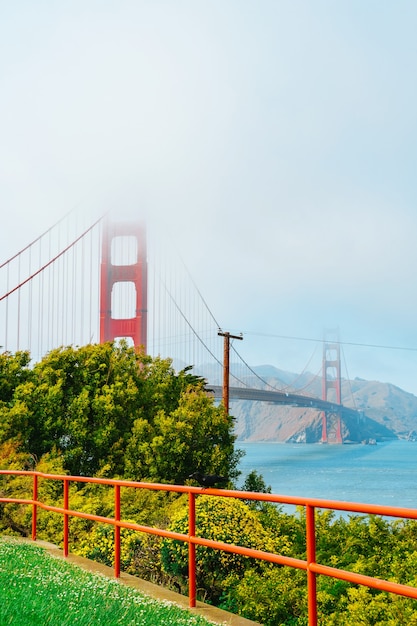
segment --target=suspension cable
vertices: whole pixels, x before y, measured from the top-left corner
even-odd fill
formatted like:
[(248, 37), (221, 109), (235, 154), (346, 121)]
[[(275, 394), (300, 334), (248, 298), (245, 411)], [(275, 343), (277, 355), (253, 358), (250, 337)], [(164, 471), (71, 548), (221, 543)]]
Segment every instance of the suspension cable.
[(61, 218), (54, 224), (43, 233), (27, 245), (22, 249), (7, 260), (0, 264), (0, 270), (5, 266), (10, 263), (14, 260), (20, 255), (29, 249), (41, 240), (73, 213), (74, 209), (71, 209)]
[(168, 288), (165, 281), (160, 277), (161, 284), (163, 285), (172, 303), (194, 335), (197, 339), (219, 365), (223, 365), (215, 355), (214, 355), (212, 351), (199, 335), (185, 315), (177, 303), (174, 297)]
[[(87, 234), (93, 229), (102, 221), (103, 217), (100, 217), (87, 229), (66, 247), (41, 267), (35, 272), (12, 289), (2, 296), (0, 296), (0, 301), (8, 297), (13, 293), (19, 289), (24, 285), (30, 281), (35, 277), (40, 274), (71, 249)], [(19, 255), (15, 255), (15, 257)]]

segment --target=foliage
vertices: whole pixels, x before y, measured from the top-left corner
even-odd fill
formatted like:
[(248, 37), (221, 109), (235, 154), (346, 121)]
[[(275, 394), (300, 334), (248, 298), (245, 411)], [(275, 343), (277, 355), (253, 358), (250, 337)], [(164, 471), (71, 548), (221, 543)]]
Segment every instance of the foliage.
[[(267, 486), (262, 475), (255, 470), (252, 470), (247, 476), (242, 487), (243, 492), (244, 491), (259, 493), (271, 493), (272, 491), (271, 486)], [(263, 513), (267, 514), (270, 509), (275, 510), (275, 505), (258, 500), (251, 500), (249, 499), (245, 501), (248, 506), (256, 510), (262, 511)]]
[[(159, 554), (161, 541), (160, 537), (143, 533), (138, 533), (132, 530), (121, 528), (120, 534), (121, 540), (120, 566), (123, 571), (143, 578), (159, 584), (167, 583), (166, 577), (161, 570)], [(165, 528), (169, 522), (169, 513), (177, 498), (176, 494), (137, 489), (128, 489), (125, 494), (122, 489), (121, 510), (121, 519), (141, 525)], [(94, 523), (90, 523), (88, 533), (72, 527), (71, 532), (72, 542), (71, 551), (84, 557), (92, 559), (110, 566), (114, 566), (114, 529), (112, 525)], [(106, 494), (102, 494), (102, 501), (107, 501), (106, 510), (99, 511), (97, 505), (95, 511), (101, 515), (113, 516), (114, 505), (112, 489)], [(83, 490), (76, 493), (71, 499), (71, 505), (82, 511), (83, 501), (89, 500), (89, 494)], [(85, 488), (96, 487), (98, 485), (86, 485)], [(74, 531), (77, 535), (74, 542)]]
[[(378, 516), (352, 516), (348, 519), (334, 517), (333, 513), (316, 511), (316, 538), (317, 560), (321, 563), (348, 570), (417, 587), (417, 552), (415, 545), (417, 534), (417, 521), (394, 522)], [(302, 571), (273, 565), (266, 565), (256, 570), (249, 567), (240, 579), (228, 585), (223, 598), (223, 605), (249, 618), (271, 626), (278, 624), (307, 624), (306, 574)], [(343, 581), (319, 575), (317, 579), (317, 590), (319, 621), (323, 626), (357, 625), (391, 626), (417, 624), (417, 601), (363, 587), (357, 587)], [(297, 515), (287, 516), (277, 510), (274, 517), (260, 516), (262, 523), (279, 534), (285, 533), (290, 546), (289, 555), (303, 558), (305, 527), (305, 516), (299, 511)]]
[(141, 477), (149, 480), (183, 484), (193, 471), (203, 467), (205, 472), (223, 474), (233, 479), (237, 474), (237, 465), (241, 454), (234, 450), (233, 422), (231, 416), (226, 416), (222, 407), (216, 407), (212, 398), (207, 395), (201, 387), (190, 388), (180, 396), (178, 406), (170, 415), (164, 410), (160, 410), (151, 421), (141, 418), (136, 419), (132, 429), (132, 435), (126, 450), (126, 476), (133, 478)]
[(256, 470), (252, 470), (247, 476), (243, 485), (242, 490), (250, 492), (265, 493), (271, 493), (271, 486), (267, 486), (262, 475), (257, 472)]
[[(240, 500), (208, 496), (199, 496), (196, 501), (196, 535), (205, 538), (227, 543), (271, 552), (278, 551), (286, 551), (288, 547), (285, 536), (273, 535), (261, 525), (258, 514)], [(196, 574), (199, 588), (204, 590), (205, 599), (215, 603), (224, 592), (226, 580), (240, 576), (250, 567), (254, 567), (252, 560), (247, 557), (202, 546), (196, 546)], [(163, 569), (174, 577), (182, 589), (186, 587), (188, 561), (188, 546), (183, 542), (165, 539), (162, 544), (161, 555)], [(184, 534), (188, 534), (188, 509), (185, 504), (178, 512), (170, 525), (170, 530)]]
[(6, 405), (12, 401), (14, 392), (17, 386), (23, 383), (30, 375), (29, 365), (30, 361), (30, 354), (26, 351), (19, 351), (14, 354), (7, 352), (0, 353), (0, 405)]
[(0, 444), (9, 441), (24, 441), (26, 436), (27, 425), (25, 407), (19, 402), (15, 402), (15, 395), (16, 389), (25, 384), (31, 377), (31, 372), (29, 369), (30, 356), (28, 352), (18, 352), (15, 354), (8, 352), (0, 353)]
[(73, 475), (94, 475), (125, 476), (136, 480), (151, 479), (158, 482), (181, 483), (200, 463), (208, 471), (224, 471), (232, 478), (236, 476), (239, 453), (234, 450), (233, 422), (204, 390), (204, 381), (187, 368), (176, 374), (169, 359), (152, 358), (122, 342), (53, 350), (28, 371), (29, 353), (0, 354), (0, 445), (12, 441), (19, 443), (22, 451), (39, 460), (46, 452), (62, 455), (63, 469)]
[[(0, 353), (0, 469), (37, 469), (45, 473), (115, 477), (182, 485), (194, 471), (224, 475), (232, 482), (237, 479), (240, 453), (235, 447), (233, 420), (205, 391), (204, 382), (187, 368), (176, 374), (169, 360), (153, 359), (122, 343), (54, 350), (31, 369), (29, 353)], [(196, 547), (198, 596), (264, 624), (306, 624), (306, 579), (305, 572), (203, 547)], [(319, 563), (417, 587), (417, 521), (392, 521), (376, 516), (337, 517), (330, 511), (316, 511), (316, 554)], [(305, 559), (306, 548), (304, 508), (289, 516), (273, 503), (210, 497), (203, 493), (196, 498), (197, 534), (206, 538)], [(333, 626), (349, 624), (394, 625), (417, 624), (417, 602), (319, 575), (317, 582), (320, 625)], [(187, 586), (187, 544), (122, 530), (122, 568), (131, 573), (185, 590)], [(126, 489), (122, 498), (122, 518), (188, 534), (187, 499), (175, 494)], [(72, 550), (109, 564), (113, 561), (113, 528), (81, 518), (70, 519), (70, 539)], [(105, 516), (114, 516), (114, 492), (105, 486), (74, 481), (70, 488), (70, 508)], [(31, 525), (31, 507), (8, 502), (0, 508), (0, 531), (27, 536)], [(38, 537), (60, 544), (62, 540), (62, 517), (50, 511), (38, 510)], [(0, 493), (3, 497), (32, 498), (31, 476), (0, 477)], [(49, 506), (63, 506), (63, 484), (41, 478), (38, 486), (40, 498)], [(250, 472), (242, 490), (269, 493), (270, 489), (257, 472)]]
[[(120, 528), (120, 568), (124, 572), (145, 578), (159, 584), (166, 582), (159, 569), (159, 553), (161, 541), (159, 537), (136, 532), (130, 529)], [(75, 550), (76, 554), (104, 564), (114, 568), (114, 529), (111, 525), (97, 524), (88, 535), (83, 537), (77, 544)], [(133, 519), (124, 519), (128, 522), (135, 523)]]
[(224, 608), (235, 607), (235, 611), (249, 619), (255, 620), (267, 626), (275, 626), (285, 624), (296, 624), (300, 626), (307, 626), (308, 622), (307, 613), (307, 585), (305, 572), (275, 565), (265, 565), (260, 569), (248, 569), (237, 583), (228, 589), (228, 594), (224, 599)]

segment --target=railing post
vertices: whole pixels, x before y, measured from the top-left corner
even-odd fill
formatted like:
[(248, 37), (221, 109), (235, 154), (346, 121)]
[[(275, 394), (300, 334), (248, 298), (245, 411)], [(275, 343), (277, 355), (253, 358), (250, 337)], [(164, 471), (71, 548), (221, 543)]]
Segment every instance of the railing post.
[(189, 564), (189, 604), (190, 608), (194, 608), (196, 605), (196, 546), (190, 539), (195, 536), (195, 526), (196, 522), (195, 507), (195, 494), (189, 491)]
[[(64, 521), (63, 538), (63, 553), (66, 558), (68, 555), (68, 539), (69, 529), (68, 514), (64, 512), (64, 518), (63, 523)], [(65, 478), (63, 479), (64, 497), (64, 509), (66, 512), (69, 508), (69, 481)]]
[(307, 567), (308, 606), (308, 622), (309, 626), (317, 626), (317, 600), (316, 575), (309, 567), (311, 563), (315, 563), (316, 559), (315, 523), (315, 508), (310, 505), (306, 505), (306, 545)]
[(33, 501), (32, 516), (32, 540), (35, 541), (37, 533), (37, 511), (38, 489), (38, 476), (34, 472), (33, 477), (33, 493), (32, 497)]
[[(115, 523), (114, 530), (114, 573), (116, 578), (120, 578), (120, 527)], [(120, 485), (116, 485), (114, 494), (115, 498), (114, 511), (114, 515), (115, 521), (120, 521)]]

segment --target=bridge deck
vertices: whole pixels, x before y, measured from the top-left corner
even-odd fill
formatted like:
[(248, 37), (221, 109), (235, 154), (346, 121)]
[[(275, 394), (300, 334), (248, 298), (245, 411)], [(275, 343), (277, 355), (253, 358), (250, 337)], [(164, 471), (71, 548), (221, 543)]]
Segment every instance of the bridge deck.
[[(229, 387), (229, 400), (236, 400), (238, 399), (243, 400), (260, 401), (289, 406), (311, 408), (323, 411), (327, 413), (340, 413), (353, 417), (359, 415), (359, 411), (348, 407), (309, 396), (305, 396), (293, 393), (269, 390), (264, 390), (241, 387)], [(222, 398), (222, 386), (209, 385), (209, 389), (213, 392), (216, 398)]]

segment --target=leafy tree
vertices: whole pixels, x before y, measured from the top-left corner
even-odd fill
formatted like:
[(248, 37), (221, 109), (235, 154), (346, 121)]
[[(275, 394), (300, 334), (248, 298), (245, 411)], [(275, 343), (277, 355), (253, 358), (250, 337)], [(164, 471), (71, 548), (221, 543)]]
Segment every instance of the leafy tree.
[(9, 440), (24, 442), (28, 426), (27, 418), (27, 411), (25, 406), (15, 402), (15, 395), (16, 389), (30, 379), (31, 373), (29, 367), (30, 357), (28, 352), (18, 352), (14, 355), (8, 352), (0, 353), (0, 444), (5, 443)]
[(261, 623), (265, 626), (288, 625), (307, 626), (308, 622), (307, 611), (307, 590), (306, 575), (304, 571), (273, 565), (265, 565), (261, 570), (252, 568), (248, 569), (234, 587), (228, 590), (228, 603), (223, 605), (225, 609), (234, 606), (235, 612), (257, 622)]
[(203, 378), (192, 374), (189, 367), (176, 374), (169, 359), (152, 358), (122, 342), (53, 350), (34, 366), (29, 375), (26, 371), (29, 360), (27, 352), (17, 356), (3, 355), (0, 361), (0, 389), (7, 401), (0, 402), (0, 443), (12, 440), (20, 442), (23, 450), (39, 459), (45, 454), (52, 452), (61, 454), (64, 469), (74, 475), (90, 475), (127, 476), (138, 480), (146, 478), (160, 482), (183, 482), (196, 469), (226, 473), (232, 480), (236, 475), (240, 453), (234, 450), (233, 422), (205, 391)]
[(31, 422), (34, 427), (27, 445), (40, 456), (54, 448), (62, 452), (65, 466), (71, 474), (95, 474), (106, 463), (110, 464), (114, 473), (120, 473), (123, 465), (123, 452), (132, 421), (132, 414), (137, 406), (143, 379), (139, 355), (124, 345), (103, 344), (95, 346), (86, 346), (77, 349), (65, 348), (53, 351), (39, 363), (34, 366), (34, 383), (31, 389), (19, 388), (15, 398), (25, 403), (32, 417)]
[(181, 394), (177, 408), (169, 414), (164, 410), (159, 411), (151, 422), (142, 417), (135, 420), (132, 430), (132, 435), (126, 450), (126, 476), (138, 480), (146, 480), (183, 484), (192, 472), (201, 469), (207, 473), (224, 474), (232, 480), (238, 475), (237, 467), (241, 454), (234, 450), (233, 422), (231, 416), (226, 416), (222, 407), (216, 407), (213, 400), (200, 385), (196, 387), (190, 387)]
[[(243, 492), (244, 491), (260, 493), (271, 493), (272, 491), (271, 487), (266, 485), (262, 475), (255, 470), (253, 470), (248, 474), (242, 487)], [(256, 510), (262, 511), (266, 514), (270, 508), (275, 509), (275, 505), (267, 502), (263, 502), (258, 500), (249, 500), (244, 500), (248, 506)]]
[(271, 486), (267, 486), (262, 475), (257, 472), (256, 470), (252, 470), (247, 476), (243, 485), (242, 490), (251, 492), (266, 493), (271, 493), (272, 491)]
[(30, 354), (26, 351), (19, 351), (14, 354), (7, 352), (0, 353), (0, 405), (8, 404), (12, 401), (14, 391), (18, 385), (25, 381), (30, 375), (29, 362), (30, 364)]

